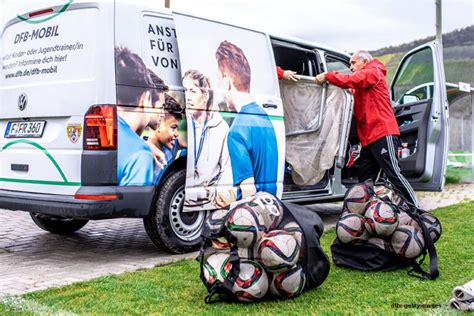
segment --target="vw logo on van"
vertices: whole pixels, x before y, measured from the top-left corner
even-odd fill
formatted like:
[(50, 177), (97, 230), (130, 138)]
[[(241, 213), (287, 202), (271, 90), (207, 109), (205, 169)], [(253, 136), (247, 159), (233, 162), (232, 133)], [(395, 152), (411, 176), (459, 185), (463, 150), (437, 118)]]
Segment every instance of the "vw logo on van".
[(21, 93), (18, 99), (18, 107), (20, 111), (22, 111), (26, 108), (28, 101), (27, 95), (25, 93)]

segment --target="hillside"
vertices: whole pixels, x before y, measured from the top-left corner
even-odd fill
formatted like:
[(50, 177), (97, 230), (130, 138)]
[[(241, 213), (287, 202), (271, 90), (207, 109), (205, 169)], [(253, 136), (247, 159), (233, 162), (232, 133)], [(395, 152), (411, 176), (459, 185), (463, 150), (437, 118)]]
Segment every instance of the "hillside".
[[(443, 34), (443, 44), (445, 48), (451, 47), (468, 46), (474, 45), (474, 24), (465, 28), (456, 30), (448, 33)], [(434, 40), (436, 36), (428, 37), (403, 44), (396, 46), (391, 46), (382, 48), (371, 52), (374, 55), (379, 56), (389, 54), (404, 53), (424, 43)], [(471, 50), (471, 58), (474, 58), (474, 50)]]

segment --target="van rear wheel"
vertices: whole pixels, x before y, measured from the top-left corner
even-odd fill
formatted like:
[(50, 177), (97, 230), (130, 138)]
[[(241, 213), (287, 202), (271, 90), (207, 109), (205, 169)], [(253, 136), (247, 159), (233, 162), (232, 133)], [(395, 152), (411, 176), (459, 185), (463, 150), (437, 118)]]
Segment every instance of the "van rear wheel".
[(59, 217), (47, 215), (36, 213), (31, 212), (30, 215), (34, 223), (40, 228), (44, 230), (55, 234), (64, 235), (68, 235), (73, 233), (79, 230), (87, 224), (88, 220), (69, 218)]
[(161, 184), (150, 213), (148, 217), (144, 218), (144, 225), (147, 233), (152, 242), (157, 246), (174, 253), (184, 253), (194, 251), (199, 249), (201, 241), (201, 232), (205, 221), (206, 215), (206, 211), (183, 213), (183, 208), (185, 196), (185, 189), (186, 170), (182, 169), (170, 173)]

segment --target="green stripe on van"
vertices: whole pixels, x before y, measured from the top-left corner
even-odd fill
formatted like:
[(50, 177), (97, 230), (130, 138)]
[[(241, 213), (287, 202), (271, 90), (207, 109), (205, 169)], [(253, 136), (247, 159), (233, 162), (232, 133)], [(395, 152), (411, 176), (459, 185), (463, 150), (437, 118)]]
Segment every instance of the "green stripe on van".
[(56, 181), (36, 180), (21, 179), (9, 178), (0, 178), (0, 182), (22, 183), (31, 184), (51, 185), (70, 186), (81, 186), (81, 182), (66, 182)]
[(35, 180), (18, 179), (6, 178), (0, 178), (0, 181), (9, 182), (29, 183), (42, 184), (58, 185), (77, 186), (81, 184), (77, 182), (69, 182), (61, 169), (58, 164), (49, 152), (43, 147), (37, 143), (29, 140), (24, 139), (15, 140), (10, 142), (5, 145), (0, 150), (0, 154), (5, 150), (11, 146), (17, 144), (26, 144), (31, 145), (35, 147), (41, 151), (53, 164), (63, 180), (62, 182), (60, 181)]
[[(231, 112), (218, 112), (220, 113), (222, 117), (227, 118), (235, 118), (235, 116), (239, 113)], [(274, 116), (268, 115), (271, 121), (283, 121), (283, 116)], [(250, 114), (245, 114), (248, 115)]]
[(39, 20), (31, 20), (23, 17), (18, 14), (17, 13), (17, 18), (20, 19), (20, 20), (30, 24), (37, 24), (45, 22), (50, 20), (56, 17), (66, 11), (67, 9), (73, 1), (74, 0), (70, 0), (65, 4), (64, 4), (62, 8), (59, 11), (52, 15), (43, 19)]

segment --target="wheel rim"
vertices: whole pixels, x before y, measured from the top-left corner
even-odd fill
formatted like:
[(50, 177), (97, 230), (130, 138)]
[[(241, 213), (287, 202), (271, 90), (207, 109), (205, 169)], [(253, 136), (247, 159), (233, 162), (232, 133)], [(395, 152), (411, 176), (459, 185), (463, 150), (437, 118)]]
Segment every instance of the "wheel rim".
[(205, 220), (205, 211), (185, 213), (182, 212), (185, 198), (185, 193), (184, 186), (183, 184), (176, 192), (173, 196), (169, 209), (169, 214), (170, 224), (173, 231), (176, 236), (180, 239), (186, 241), (191, 241), (196, 239), (200, 236), (202, 227)]

